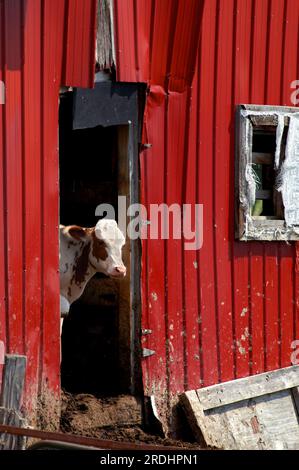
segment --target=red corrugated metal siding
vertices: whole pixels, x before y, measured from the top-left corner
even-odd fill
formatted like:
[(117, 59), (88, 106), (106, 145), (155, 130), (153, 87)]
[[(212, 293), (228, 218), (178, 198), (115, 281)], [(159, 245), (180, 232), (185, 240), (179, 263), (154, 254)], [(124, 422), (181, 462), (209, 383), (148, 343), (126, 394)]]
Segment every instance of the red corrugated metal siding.
[[(5, 104), (0, 106), (0, 133), (1, 137), (0, 156), (0, 211), (2, 229), (0, 233), (0, 340), (4, 341), (6, 352), (24, 354), (28, 358), (25, 401), (27, 408), (34, 412), (38, 395), (46, 399), (43, 412), (51, 421), (51, 408), (59, 395), (60, 345), (58, 250), (58, 104), (59, 86), (65, 84), (64, 76), (68, 85), (92, 86), (94, 69), (94, 29), (96, 1), (26, 0), (10, 0), (0, 3), (0, 80), (4, 81), (6, 93)], [(81, 28), (78, 36), (68, 34), (76, 27)], [(76, 3), (76, 16), (72, 11)]]
[(79, 87), (93, 87), (94, 79), (94, 72), (93, 67), (86, 67), (87, 60), (92, 65), (95, 59), (96, 14), (97, 2), (94, 0), (66, 0), (65, 23), (65, 27), (64, 34), (66, 47), (62, 65), (62, 82), (68, 85)]
[(163, 397), (170, 404), (174, 395), (182, 391), (290, 365), (291, 340), (299, 336), (298, 307), (298, 276), (295, 271), (295, 249), (293, 244), (275, 243), (244, 243), (234, 241), (234, 112), (236, 103), (290, 105), (290, 82), (299, 78), (298, 45), (299, 0), (205, 0), (202, 14), (202, 2), (194, 1), (115, 0), (116, 51), (118, 79), (124, 81), (146, 81), (150, 87), (145, 114), (144, 138), (153, 146), (141, 153), (142, 199), (145, 204), (167, 202), (195, 202), (204, 204), (204, 243), (200, 252), (186, 252), (179, 240), (143, 240), (142, 298), (143, 326), (153, 330), (145, 345), (157, 353), (143, 361), (145, 393)]

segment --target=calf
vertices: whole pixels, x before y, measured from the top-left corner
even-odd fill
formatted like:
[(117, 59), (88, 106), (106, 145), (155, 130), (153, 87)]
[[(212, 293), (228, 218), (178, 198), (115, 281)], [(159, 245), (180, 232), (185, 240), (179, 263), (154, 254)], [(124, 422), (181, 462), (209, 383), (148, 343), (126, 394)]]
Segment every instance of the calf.
[(61, 317), (67, 316), (71, 304), (82, 295), (86, 285), (93, 275), (97, 272), (101, 272), (112, 278), (123, 278), (126, 274), (126, 268), (123, 263), (122, 258), (122, 248), (125, 242), (125, 238), (114, 220), (102, 219), (93, 228), (85, 228), (74, 225), (68, 226), (60, 225), (60, 299)]

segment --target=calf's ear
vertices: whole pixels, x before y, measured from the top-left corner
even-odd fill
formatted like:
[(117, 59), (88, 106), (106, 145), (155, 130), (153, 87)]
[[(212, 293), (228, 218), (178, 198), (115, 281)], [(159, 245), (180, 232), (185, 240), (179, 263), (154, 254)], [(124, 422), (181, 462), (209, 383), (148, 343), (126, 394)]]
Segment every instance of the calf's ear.
[(77, 240), (79, 240), (84, 239), (87, 235), (87, 233), (85, 229), (79, 226), (73, 225), (65, 228), (69, 236)]

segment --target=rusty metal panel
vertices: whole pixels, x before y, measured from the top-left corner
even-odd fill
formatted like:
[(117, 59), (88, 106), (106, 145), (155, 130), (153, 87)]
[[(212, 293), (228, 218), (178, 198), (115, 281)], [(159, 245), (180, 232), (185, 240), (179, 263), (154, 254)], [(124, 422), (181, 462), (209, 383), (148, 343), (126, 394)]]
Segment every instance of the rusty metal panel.
[(168, 411), (179, 392), (289, 366), (291, 362), (291, 341), (299, 337), (298, 306), (298, 273), (294, 244), (253, 242), (244, 244), (234, 240), (234, 118), (236, 105), (241, 103), (291, 106), (291, 82), (299, 78), (299, 48), (298, 44), (299, 0), (266, 0), (262, 2), (251, 0), (214, 0), (195, 2), (182, 0), (157, 2), (150, 0), (114, 0), (117, 76), (120, 81), (145, 81), (149, 88), (145, 112), (143, 141), (152, 145), (140, 154), (142, 202), (149, 208), (150, 203), (202, 203), (204, 207), (204, 246), (197, 252), (186, 252), (180, 240), (143, 240), (142, 279), (142, 327), (153, 331), (144, 338), (143, 346), (157, 352), (143, 360), (143, 373), (145, 392), (168, 404)]
[[(73, 2), (65, 0), (10, 0), (0, 2), (0, 73), (1, 87), (5, 92), (0, 101), (0, 203), (1, 230), (0, 235), (0, 348), (2, 352), (27, 355), (27, 365), (24, 401), (29, 419), (35, 420), (37, 408), (42, 411), (43, 425), (56, 425), (60, 387), (60, 341), (58, 247), (58, 108), (59, 87), (67, 76), (68, 85), (92, 86), (94, 70), (94, 52), (95, 32), (92, 25), (95, 20), (96, 1), (76, 0), (76, 11), (80, 16), (74, 15)], [(76, 38), (65, 39), (66, 29), (69, 33), (76, 28), (81, 32)]]

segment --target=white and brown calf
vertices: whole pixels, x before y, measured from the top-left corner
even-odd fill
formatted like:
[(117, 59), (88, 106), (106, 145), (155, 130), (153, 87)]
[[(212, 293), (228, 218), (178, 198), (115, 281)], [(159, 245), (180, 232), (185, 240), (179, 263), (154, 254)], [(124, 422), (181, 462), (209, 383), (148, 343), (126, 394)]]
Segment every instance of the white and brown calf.
[(61, 316), (63, 317), (68, 314), (70, 305), (81, 296), (88, 282), (95, 273), (99, 272), (113, 278), (123, 278), (126, 274), (126, 268), (122, 260), (122, 248), (125, 242), (125, 238), (114, 220), (102, 219), (93, 228), (85, 228), (74, 225), (68, 226), (60, 225), (60, 302)]

